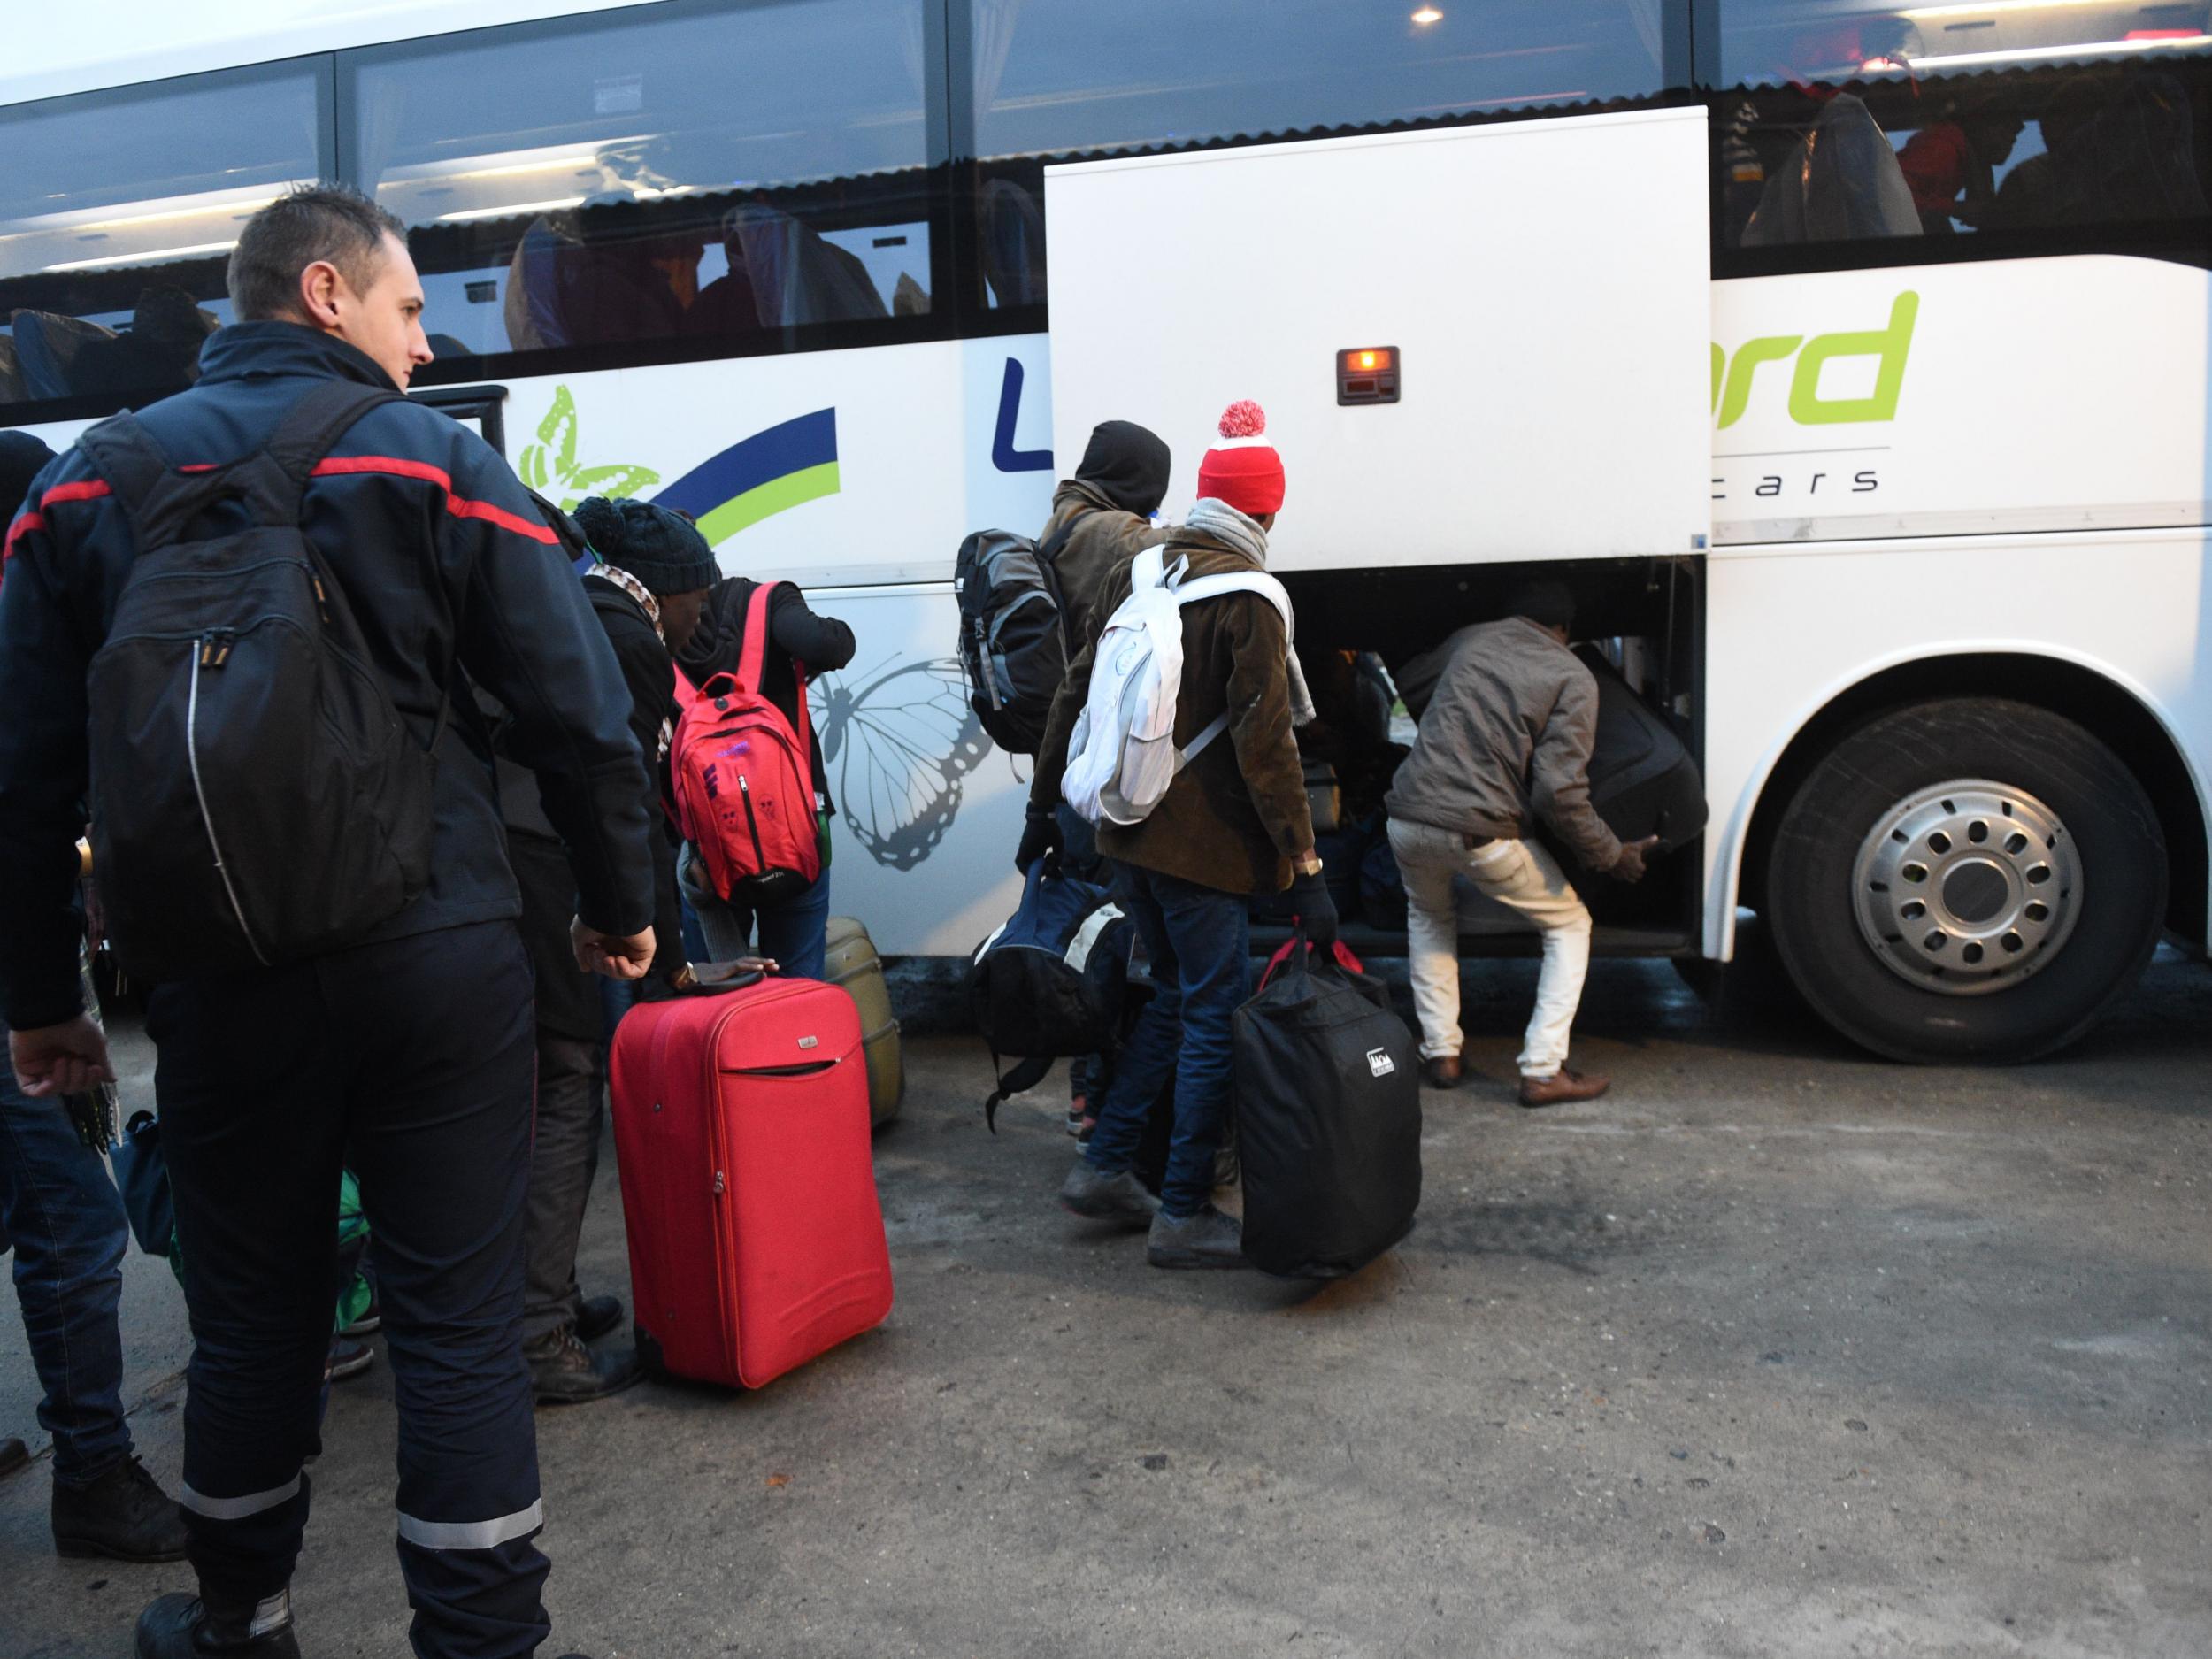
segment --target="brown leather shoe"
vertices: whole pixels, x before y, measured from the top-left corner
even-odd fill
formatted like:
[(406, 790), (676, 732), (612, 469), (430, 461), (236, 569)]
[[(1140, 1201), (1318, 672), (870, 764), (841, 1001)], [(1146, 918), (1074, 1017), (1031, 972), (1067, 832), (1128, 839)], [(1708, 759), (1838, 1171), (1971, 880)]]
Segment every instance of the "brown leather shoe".
[(1462, 1061), (1458, 1056), (1448, 1055), (1431, 1057), (1423, 1061), (1421, 1069), (1423, 1083), (1426, 1087), (1440, 1090), (1449, 1090), (1457, 1087), (1463, 1077)]
[(1559, 1072), (1549, 1078), (1538, 1079), (1524, 1076), (1519, 1086), (1519, 1102), (1524, 1108), (1537, 1109), (1556, 1104), (1593, 1100), (1603, 1095), (1609, 1087), (1609, 1078), (1594, 1074), (1583, 1074), (1563, 1066)]

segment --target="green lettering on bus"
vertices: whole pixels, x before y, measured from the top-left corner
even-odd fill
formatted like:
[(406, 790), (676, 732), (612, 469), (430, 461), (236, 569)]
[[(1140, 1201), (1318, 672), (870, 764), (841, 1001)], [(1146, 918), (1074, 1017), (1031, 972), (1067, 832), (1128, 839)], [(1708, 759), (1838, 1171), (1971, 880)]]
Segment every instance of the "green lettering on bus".
[[(1748, 409), (1758, 367), (1797, 356), (1786, 405), (1793, 420), (1806, 425), (1889, 421), (1895, 417), (1919, 306), (1917, 292), (1907, 290), (1895, 296), (1887, 326), (1877, 330), (1833, 333), (1806, 339), (1800, 335), (1759, 337), (1745, 342), (1732, 357), (1718, 343), (1712, 345), (1712, 401), (1718, 427), (1726, 428), (1740, 420)], [(1873, 357), (1879, 360), (1872, 392), (1861, 398), (1823, 397), (1819, 389), (1821, 373), (1830, 360), (1858, 357)]]

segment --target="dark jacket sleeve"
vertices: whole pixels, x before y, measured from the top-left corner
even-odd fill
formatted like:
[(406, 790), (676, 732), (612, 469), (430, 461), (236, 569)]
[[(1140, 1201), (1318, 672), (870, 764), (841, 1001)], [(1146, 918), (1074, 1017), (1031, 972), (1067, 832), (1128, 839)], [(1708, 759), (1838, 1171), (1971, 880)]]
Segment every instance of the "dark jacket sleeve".
[(1291, 718), (1286, 664), (1287, 638), (1279, 612), (1269, 600), (1256, 595), (1234, 594), (1214, 602), (1222, 608), (1221, 635), (1231, 654), (1228, 680), (1229, 732), (1246, 787), (1261, 822), (1284, 857), (1296, 858), (1314, 845), (1310, 806)]
[(674, 666), (658, 634), (626, 595), (617, 595), (621, 606), (595, 602), (628, 690), (630, 707), (629, 727), (652, 776), (646, 798), (653, 867), (653, 926), (656, 935), (656, 955), (649, 974), (657, 982), (671, 979), (685, 964), (677, 880), (676, 842), (662, 806), (657, 753), (663, 720), (674, 718)]
[(647, 764), (629, 727), (631, 702), (612, 651), (571, 565), (518, 480), (495, 452), (464, 428), (454, 427), (454, 488), (476, 504), (471, 516), (446, 515), (442, 532), (449, 568), (460, 573), (464, 595), (457, 634), (462, 665), (509, 710), (508, 747), (537, 776), (544, 810), (566, 849), (579, 884), (579, 913), (588, 925), (615, 934), (633, 934), (651, 923), (655, 909)]
[[(76, 907), (77, 840), (84, 828), (87, 781), (87, 643), (56, 580), (58, 551), (41, 514), (18, 514), (5, 558), (0, 560), (0, 1013), (11, 1029), (30, 1029), (61, 1023), (81, 1010), (78, 957), (81, 923)], [(42, 474), (31, 500), (57, 480), (58, 462)]]
[(841, 671), (850, 663), (857, 647), (852, 629), (841, 620), (813, 613), (795, 584), (780, 583), (772, 597), (770, 610), (771, 637), (776, 645), (805, 667), (810, 676)]
[(1531, 763), (1531, 803), (1537, 814), (1560, 835), (1589, 870), (1609, 871), (1619, 856), (1621, 842), (1598, 816), (1590, 803), (1588, 769), (1595, 739), (1598, 695), (1594, 677), (1578, 663), (1571, 663), (1535, 746)]

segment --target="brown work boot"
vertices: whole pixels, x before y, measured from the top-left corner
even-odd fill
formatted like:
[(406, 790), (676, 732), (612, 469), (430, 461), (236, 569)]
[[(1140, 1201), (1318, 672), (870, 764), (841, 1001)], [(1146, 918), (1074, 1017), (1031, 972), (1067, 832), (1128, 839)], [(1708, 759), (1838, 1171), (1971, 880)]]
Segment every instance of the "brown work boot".
[(1431, 1089), (1446, 1090), (1455, 1089), (1463, 1079), (1463, 1065), (1460, 1057), (1455, 1054), (1429, 1057), (1422, 1062), (1421, 1073), (1424, 1085)]
[(1597, 1099), (1609, 1089), (1609, 1079), (1601, 1075), (1580, 1073), (1564, 1066), (1556, 1074), (1547, 1078), (1522, 1077), (1519, 1091), (1519, 1102), (1524, 1108), (1534, 1109)]

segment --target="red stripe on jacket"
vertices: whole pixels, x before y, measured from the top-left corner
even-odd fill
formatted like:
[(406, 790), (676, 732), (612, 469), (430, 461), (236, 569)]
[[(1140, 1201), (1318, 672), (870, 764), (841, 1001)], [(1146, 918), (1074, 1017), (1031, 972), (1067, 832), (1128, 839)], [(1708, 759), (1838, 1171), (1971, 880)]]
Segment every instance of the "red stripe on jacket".
[(326, 458), (314, 467), (314, 475), (393, 475), (411, 478), (436, 484), (447, 496), (447, 510), (458, 518), (480, 519), (546, 545), (557, 545), (558, 537), (544, 522), (526, 519), (488, 503), (455, 495), (449, 472), (432, 465), (402, 457), (365, 456)]

